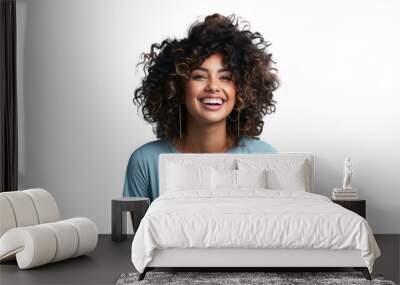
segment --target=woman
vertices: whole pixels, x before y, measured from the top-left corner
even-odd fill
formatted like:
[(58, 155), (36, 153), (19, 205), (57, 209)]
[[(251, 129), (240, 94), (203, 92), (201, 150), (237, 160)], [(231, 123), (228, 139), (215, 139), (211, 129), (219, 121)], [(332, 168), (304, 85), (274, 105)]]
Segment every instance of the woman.
[(278, 78), (274, 72), (272, 54), (267, 53), (266, 49), (269, 45), (258, 32), (253, 33), (245, 29), (239, 30), (237, 20), (234, 15), (227, 17), (217, 14), (205, 17), (204, 22), (196, 23), (190, 27), (187, 38), (180, 40), (165, 39), (161, 44), (152, 44), (150, 53), (144, 55), (144, 64), (145, 76), (140, 87), (135, 90), (134, 102), (141, 107), (144, 119), (155, 126), (154, 132), (159, 139), (145, 144), (134, 151), (129, 160), (126, 171), (123, 196), (149, 197), (151, 201), (158, 197), (158, 159), (160, 153), (261, 153), (276, 152), (273, 146), (255, 137), (261, 134), (263, 127), (263, 116), (275, 112), (275, 103), (273, 93), (279, 86)]

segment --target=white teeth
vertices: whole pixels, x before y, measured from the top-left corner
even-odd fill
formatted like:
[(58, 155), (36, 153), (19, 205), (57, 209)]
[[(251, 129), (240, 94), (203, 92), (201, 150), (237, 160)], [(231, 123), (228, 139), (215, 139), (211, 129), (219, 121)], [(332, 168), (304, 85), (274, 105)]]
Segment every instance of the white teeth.
[(219, 104), (221, 105), (223, 103), (222, 99), (218, 98), (205, 98), (200, 101), (203, 103)]

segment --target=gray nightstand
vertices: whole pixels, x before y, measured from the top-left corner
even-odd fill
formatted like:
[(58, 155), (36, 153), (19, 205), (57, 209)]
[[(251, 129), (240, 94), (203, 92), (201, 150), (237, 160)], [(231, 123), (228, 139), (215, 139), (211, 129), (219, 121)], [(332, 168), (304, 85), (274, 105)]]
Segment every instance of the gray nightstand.
[(338, 204), (344, 207), (345, 208), (350, 210), (356, 213), (364, 218), (366, 218), (366, 200), (332, 200), (333, 202)]
[(129, 211), (131, 216), (133, 230), (135, 234), (139, 226), (141, 220), (145, 214), (150, 204), (150, 200), (148, 198), (136, 197), (120, 197), (112, 199), (112, 230), (111, 237), (112, 241), (122, 241), (126, 239), (126, 222), (125, 215), (123, 215), (123, 212)]

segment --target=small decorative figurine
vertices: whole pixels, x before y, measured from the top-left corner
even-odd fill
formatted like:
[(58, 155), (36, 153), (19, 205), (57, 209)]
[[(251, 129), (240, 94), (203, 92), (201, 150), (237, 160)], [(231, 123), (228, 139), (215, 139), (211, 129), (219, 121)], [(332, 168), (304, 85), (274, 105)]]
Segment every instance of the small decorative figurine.
[(352, 189), (351, 183), (353, 171), (353, 165), (350, 156), (347, 156), (344, 163), (344, 176), (343, 185), (343, 189), (350, 190)]

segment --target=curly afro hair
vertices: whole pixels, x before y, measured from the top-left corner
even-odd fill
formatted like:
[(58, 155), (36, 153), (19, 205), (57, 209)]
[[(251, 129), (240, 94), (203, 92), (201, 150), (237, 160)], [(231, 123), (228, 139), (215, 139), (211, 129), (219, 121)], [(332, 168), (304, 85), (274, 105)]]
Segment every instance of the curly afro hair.
[[(160, 44), (156, 43), (152, 44), (150, 52), (142, 54), (143, 61), (138, 63), (143, 65), (145, 76), (140, 87), (135, 90), (133, 102), (143, 109), (142, 110), (144, 120), (153, 125), (153, 131), (159, 139), (173, 139), (179, 136), (179, 107), (184, 101), (184, 81), (189, 79), (191, 71), (200, 66), (205, 59), (215, 53), (220, 52), (223, 56), (223, 64), (229, 68), (232, 74), (236, 90), (236, 97), (235, 108), (228, 117), (227, 124), (227, 135), (234, 140), (236, 147), (240, 136), (255, 138), (261, 134), (264, 123), (262, 119), (266, 115), (276, 111), (276, 102), (273, 98), (273, 92), (279, 87), (279, 81), (273, 66), (272, 54), (265, 50), (270, 44), (264, 40), (260, 33), (246, 29), (248, 21), (243, 29), (239, 30), (237, 17), (233, 14), (227, 17), (217, 14), (206, 16), (204, 22), (194, 22), (189, 29), (187, 38), (179, 40), (164, 39)], [(186, 108), (182, 104), (182, 133), (184, 133), (186, 125)], [(238, 120), (239, 118), (240, 133), (238, 134)]]

